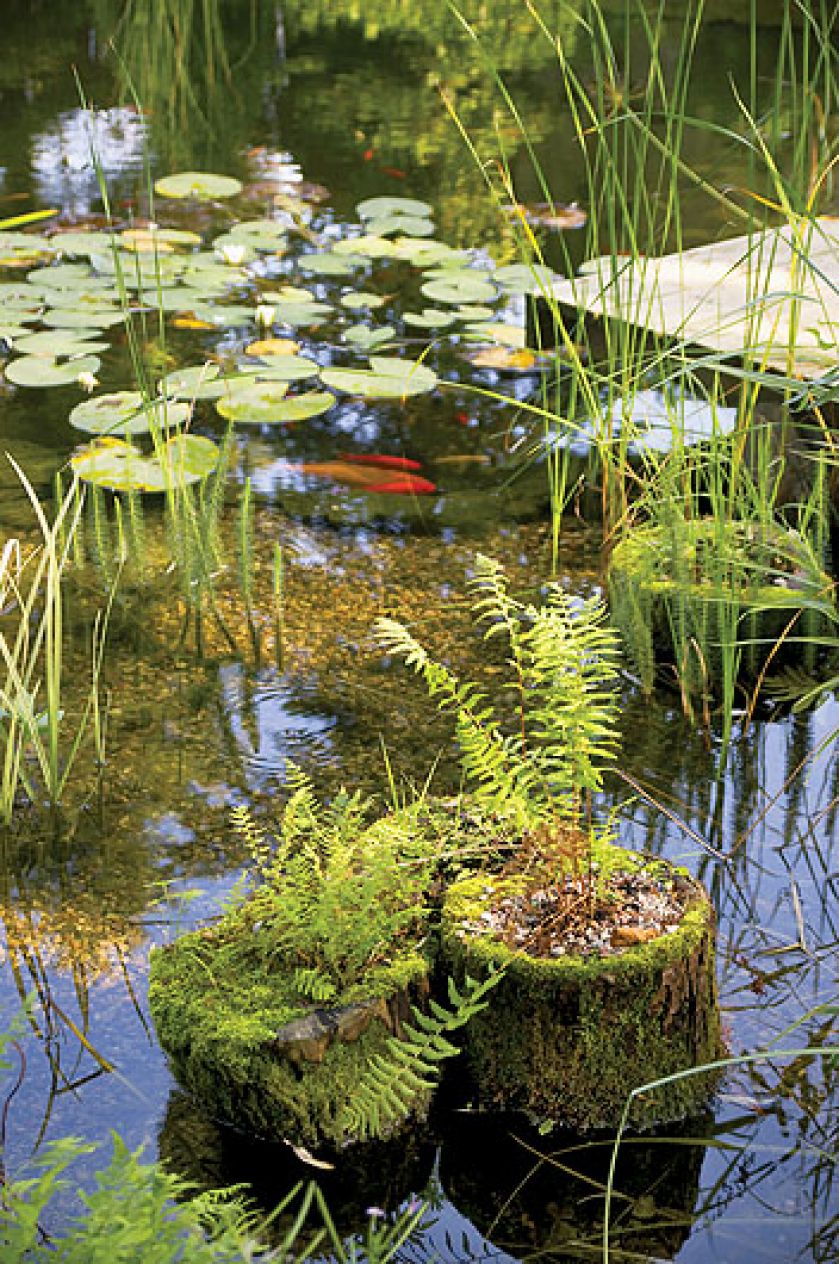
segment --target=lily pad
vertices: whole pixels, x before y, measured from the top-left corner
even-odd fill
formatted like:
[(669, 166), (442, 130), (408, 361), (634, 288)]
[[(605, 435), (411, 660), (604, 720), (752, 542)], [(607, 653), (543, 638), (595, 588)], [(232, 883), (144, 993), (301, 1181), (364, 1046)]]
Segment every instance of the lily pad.
[(153, 227), (125, 229), (119, 236), (119, 242), (125, 248), (138, 253), (149, 252), (153, 253), (156, 249), (165, 252), (165, 248), (200, 246), (202, 239), (197, 233), (182, 229)]
[(99, 438), (76, 452), (69, 463), (78, 477), (95, 485), (117, 491), (161, 492), (174, 483), (180, 486), (200, 481), (212, 473), (218, 464), (219, 448), (207, 437), (190, 434), (178, 434), (165, 444), (160, 459), (154, 455), (146, 456), (124, 440), (108, 437)]
[[(260, 354), (260, 359), (266, 370), (270, 370), (271, 380), (285, 381), (289, 382), (307, 379), (317, 375), (320, 371), (320, 367), (318, 363), (310, 358), (294, 354)], [(260, 377), (268, 378), (268, 374), (260, 369), (256, 371)]]
[(497, 297), (494, 285), (479, 274), (465, 270), (452, 271), (445, 277), (436, 277), (425, 282), (421, 287), (422, 294), (431, 301), (459, 305), (476, 302), (481, 303), (490, 302)]
[(341, 305), (349, 310), (375, 310), (385, 305), (388, 299), (384, 296), (364, 291), (358, 291), (345, 294), (341, 299)]
[(78, 381), (79, 375), (95, 375), (100, 367), (100, 361), (94, 354), (60, 362), (44, 356), (24, 356), (9, 363), (3, 371), (7, 380), (21, 386), (43, 388), (73, 384)]
[(108, 232), (95, 230), (85, 231), (73, 230), (67, 232), (54, 234), (50, 239), (50, 244), (62, 255), (88, 257), (93, 254), (104, 253), (112, 249), (113, 243), (119, 239), (115, 235)]
[(242, 183), (234, 178), (218, 174), (201, 172), (182, 172), (158, 179), (154, 184), (155, 191), (159, 196), (180, 199), (188, 198), (200, 201), (209, 201), (234, 197), (242, 191)]
[[(287, 227), (279, 221), (267, 219), (258, 219), (250, 221), (242, 221), (232, 226), (224, 236), (228, 240), (237, 241), (258, 251), (269, 252), (279, 251), (285, 246), (287, 239)], [(218, 246), (218, 238), (213, 245)]]
[(308, 302), (285, 300), (275, 303), (275, 321), (293, 327), (306, 327), (320, 324), (332, 314), (331, 305), (313, 300)]
[(495, 280), (509, 293), (538, 295), (551, 286), (558, 278), (556, 273), (545, 265), (534, 263), (532, 264), (515, 264), (499, 267), (494, 274)]
[(286, 383), (277, 381), (261, 382), (257, 381), (235, 386), (226, 398), (218, 401), (216, 407), (221, 417), (233, 422), (247, 424), (275, 424), (301, 420), (326, 412), (335, 402), (335, 397), (328, 392), (311, 392), (286, 399), (288, 387)]
[(295, 355), (300, 349), (299, 343), (293, 339), (281, 338), (266, 338), (250, 343), (246, 348), (246, 354), (256, 357), (263, 356), (286, 355)]
[(51, 290), (68, 291), (82, 291), (106, 289), (112, 284), (109, 278), (96, 275), (88, 264), (78, 263), (60, 263), (31, 270), (27, 275), (27, 283), (34, 285), (43, 285)]
[(223, 393), (224, 387), (217, 382), (220, 372), (219, 364), (207, 363), (200, 365), (187, 367), (175, 370), (159, 380), (158, 387), (160, 394), (171, 399), (191, 400), (217, 398), (219, 394)]
[(399, 257), (399, 249), (396, 243), (381, 235), (365, 234), (361, 236), (339, 240), (332, 248), (333, 253), (362, 255), (369, 259), (394, 258)]
[(540, 368), (542, 363), (539, 356), (534, 352), (526, 348), (517, 348), (498, 345), (480, 349), (472, 353), (469, 358), (476, 367), (493, 369), (498, 371), (531, 372)]
[(4, 325), (0, 324), (0, 341), (8, 343), (13, 343), (16, 339), (27, 336), (31, 331), (25, 325), (12, 325), (14, 324)]
[(145, 406), (142, 394), (135, 391), (123, 391), (93, 397), (78, 404), (69, 415), (70, 424), (77, 429), (100, 435), (133, 435), (147, 433), (154, 427), (160, 430), (171, 429), (188, 421), (191, 411), (189, 404), (161, 400), (149, 401)]
[(360, 255), (329, 251), (324, 252), (315, 252), (301, 256), (298, 261), (298, 265), (301, 271), (327, 276), (343, 276), (350, 275), (359, 268), (366, 265), (367, 259)]
[(425, 218), (433, 214), (433, 208), (428, 204), (413, 198), (380, 196), (364, 200), (355, 207), (359, 216), (363, 220), (372, 220), (393, 214)]
[(445, 267), (464, 268), (469, 262), (469, 256), (466, 251), (453, 248), (447, 244), (436, 240), (419, 239), (404, 236), (395, 243), (399, 256), (420, 269)]
[(415, 313), (405, 313), (403, 317), (404, 323), (409, 326), (427, 330), (444, 329), (456, 322), (457, 314), (453, 312), (430, 308), (425, 308), (421, 314)]
[(123, 323), (126, 317), (121, 310), (114, 308), (108, 309), (104, 308), (84, 310), (80, 311), (74, 308), (59, 307), (51, 309), (43, 314), (42, 320), (44, 324), (56, 329), (86, 329), (97, 333), (104, 329)]
[(433, 390), (439, 381), (435, 372), (426, 366), (411, 360), (392, 357), (371, 356), (369, 370), (357, 369), (324, 369), (321, 374), (322, 381), (329, 387), (366, 398), (401, 398), (420, 394)]
[(90, 342), (89, 338), (94, 338), (99, 331), (95, 329), (74, 330), (70, 332), (60, 328), (30, 333), (17, 341), (15, 349), (27, 355), (45, 356), (55, 358), (98, 353), (110, 349), (110, 344), (106, 342)]
[(393, 326), (387, 325), (375, 328), (362, 324), (357, 324), (347, 328), (344, 332), (344, 340), (361, 351), (370, 351), (391, 341), (397, 333)]
[(433, 237), (435, 230), (432, 220), (420, 217), (392, 214), (369, 221), (366, 226), (372, 235), (383, 238), (400, 235), (415, 238)]

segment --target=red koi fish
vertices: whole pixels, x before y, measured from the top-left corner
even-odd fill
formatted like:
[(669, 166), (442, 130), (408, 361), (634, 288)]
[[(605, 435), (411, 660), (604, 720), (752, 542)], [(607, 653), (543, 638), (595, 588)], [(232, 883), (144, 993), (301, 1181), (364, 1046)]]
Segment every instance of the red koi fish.
[(436, 491), (435, 484), (424, 478), (414, 475), (403, 475), (382, 483), (369, 485), (366, 489), (371, 492), (408, 495), (416, 495), (429, 494)]
[(420, 462), (408, 458), (379, 454), (351, 454), (341, 453), (340, 456), (342, 460), (362, 465), (375, 466), (400, 470), (418, 470), (422, 468)]

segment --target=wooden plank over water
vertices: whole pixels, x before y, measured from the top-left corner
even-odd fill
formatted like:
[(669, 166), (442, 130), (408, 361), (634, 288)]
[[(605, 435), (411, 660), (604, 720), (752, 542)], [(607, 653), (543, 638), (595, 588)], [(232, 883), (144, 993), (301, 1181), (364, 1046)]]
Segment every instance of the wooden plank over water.
[(575, 279), (558, 281), (551, 288), (552, 297), (561, 303), (644, 328), (666, 339), (697, 346), (724, 357), (739, 356), (752, 366), (775, 370), (787, 376), (810, 380), (839, 368), (839, 217), (820, 217), (660, 257), (603, 257), (586, 262)]

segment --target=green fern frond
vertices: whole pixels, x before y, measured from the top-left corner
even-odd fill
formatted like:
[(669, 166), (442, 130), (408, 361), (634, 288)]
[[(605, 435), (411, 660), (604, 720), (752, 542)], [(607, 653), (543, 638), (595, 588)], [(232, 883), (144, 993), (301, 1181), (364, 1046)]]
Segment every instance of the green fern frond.
[(487, 1005), (486, 997), (504, 975), (503, 969), (491, 972), (484, 980), (465, 979), (462, 992), (449, 980), (450, 1009), (431, 1001), (429, 1013), (424, 1013), (416, 1007), (412, 1008), (413, 1024), (403, 1024), (403, 1038), (391, 1037), (384, 1052), (372, 1057), (344, 1114), (344, 1127), (347, 1133), (358, 1139), (385, 1135), (409, 1115), (421, 1100), (437, 1083), (441, 1062), (458, 1054), (460, 1049), (446, 1037), (465, 1025)]
[(292, 978), (294, 987), (300, 996), (310, 999), (318, 1003), (327, 1003), (335, 999), (337, 990), (333, 982), (316, 968), (300, 967), (294, 971)]

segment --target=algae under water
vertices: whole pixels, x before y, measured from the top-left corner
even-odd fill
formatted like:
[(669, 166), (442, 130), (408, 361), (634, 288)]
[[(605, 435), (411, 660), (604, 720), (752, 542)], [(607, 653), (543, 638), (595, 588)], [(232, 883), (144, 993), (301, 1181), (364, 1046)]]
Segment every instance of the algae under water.
[[(524, 488), (508, 480), (504, 461), (530, 433), (508, 404), (455, 389), (409, 406), (352, 401), (329, 421), (302, 422), (300, 430), (255, 430), (242, 441), (235, 478), (250, 477), (255, 496), (252, 601), (265, 651), (255, 667), (236, 575), (221, 575), (217, 603), (242, 652), (236, 657), (211, 625), (201, 660), (183, 644), (174, 582), (155, 552), (156, 510), (147, 516), (151, 581), (120, 586), (107, 654), (108, 744), (99, 800), (68, 802), (65, 831), (55, 836), (40, 815), (21, 813), (0, 846), (0, 1011), (5, 1021), (35, 992), (24, 1082), (10, 1109), (5, 1165), (16, 1171), (41, 1138), (73, 1134), (104, 1141), (111, 1127), (204, 1185), (248, 1181), (268, 1207), (302, 1174), (287, 1148), (251, 1142), (208, 1121), (173, 1083), (149, 1026), (144, 995), (149, 947), (217, 912), (245, 860), (227, 817), (237, 803), (267, 815), (292, 757), (328, 791), (343, 783), (386, 794), (382, 742), (399, 777), (421, 785), (450, 733), (400, 671), (387, 669), (369, 639), (374, 618), (384, 613), (415, 625), (455, 669), (493, 681), (460, 599), (476, 541), (506, 566), (513, 585), (532, 591), (552, 563), (546, 473), (534, 466)], [(517, 259), (508, 217), (496, 213), (431, 82), (436, 74), (459, 93), (468, 130), (490, 155), (499, 150), (491, 85), (440, 4), (346, 4), (220, 5), (225, 43), (204, 48), (197, 104), (163, 75), (136, 82), (144, 110), (116, 105), (123, 87), (106, 47), (120, 7), (101, 0), (72, 8), (42, 0), (9, 13), (0, 83), (0, 216), (35, 203), (60, 209), (63, 226), (102, 227), (100, 194), (70, 63), (97, 104), (94, 138), (116, 212), (126, 224), (145, 210), (144, 152), (150, 144), (154, 175), (204, 169), (275, 187), (277, 164), (330, 190), (314, 226), (333, 246), (363, 200), (389, 193), (432, 205), (440, 238), (453, 247), (480, 247), (500, 265)], [(621, 712), (625, 780), (612, 779), (602, 807), (619, 805), (620, 841), (688, 865), (711, 889), (719, 918), (722, 1004), (731, 1052), (815, 1046), (833, 1039), (837, 942), (837, 753), (828, 740), (839, 723), (835, 700), (804, 716), (760, 715), (731, 744), (723, 776), (717, 776), (718, 741), (688, 726), (672, 697), (645, 700), (628, 684)], [(695, 1264), (752, 1261), (828, 1264), (838, 1250), (835, 1163), (839, 1132), (835, 1061), (781, 1056), (731, 1071), (708, 1117), (626, 1144), (617, 1176), (616, 1240), (624, 1251)], [(405, 1259), (598, 1258), (607, 1147), (529, 1129), (524, 1120), (464, 1115), (455, 1085), (423, 1133), (323, 1176), (339, 1221), (353, 1232), (371, 1204), (391, 1208), (431, 1187), (437, 1216)], [(553, 110), (550, 61), (512, 3), (485, 15), (558, 200), (583, 200), (585, 187), (568, 120)], [(45, 492), (79, 438), (65, 418), (80, 396), (2, 385), (0, 438)], [(325, 488), (297, 466), (344, 460), (348, 452), (419, 458), (443, 494), (416, 507), (386, 499), (371, 514), (366, 492), (336, 479)], [(710, 23), (700, 50), (696, 110), (727, 121), (727, 68), (749, 55), (737, 26)], [(151, 321), (145, 345), (148, 362), (195, 363), (209, 347), (240, 356), (247, 340), (235, 331), (176, 330), (163, 346)], [(591, 591), (601, 578), (598, 532), (571, 520), (560, 534), (559, 575), (576, 590)], [(88, 662), (83, 633), (101, 597), (94, 569), (75, 580), (68, 713), (80, 709)], [(543, 200), (519, 137), (502, 137), (521, 201)], [(272, 561), (278, 540), (285, 556), (280, 667), (272, 651)], [(0, 522), (5, 533), (29, 522), (5, 469), (0, 472)], [(179, 212), (183, 229), (217, 233), (225, 212), (194, 207)], [(698, 154), (699, 166), (721, 181), (737, 176), (728, 151)], [(129, 386), (129, 359), (117, 338), (105, 387)], [(689, 222), (695, 241), (719, 231), (719, 221), (695, 213)], [(304, 348), (330, 364), (333, 344), (314, 330)], [(764, 27), (758, 52), (761, 66), (773, 59), (773, 27)], [(456, 769), (444, 756), (433, 785), (449, 789)], [(316, 302), (343, 285), (324, 274), (316, 279)], [(121, 28), (131, 69), (131, 37), (150, 36), (142, 24)], [(202, 97), (211, 64), (222, 87)], [(234, 535), (238, 510), (230, 503), (222, 520)], [(68, 1194), (51, 1229), (72, 1210)], [(632, 782), (665, 807), (649, 806)], [(123, 7), (139, 23), (142, 6)]]

